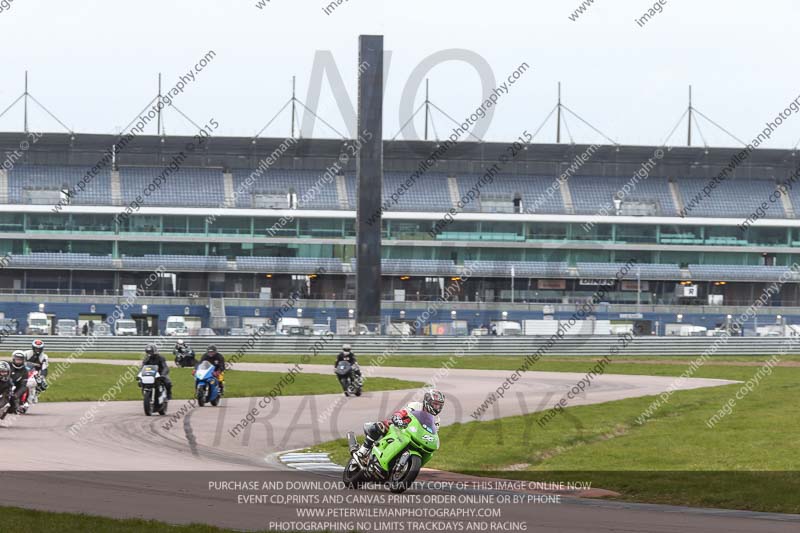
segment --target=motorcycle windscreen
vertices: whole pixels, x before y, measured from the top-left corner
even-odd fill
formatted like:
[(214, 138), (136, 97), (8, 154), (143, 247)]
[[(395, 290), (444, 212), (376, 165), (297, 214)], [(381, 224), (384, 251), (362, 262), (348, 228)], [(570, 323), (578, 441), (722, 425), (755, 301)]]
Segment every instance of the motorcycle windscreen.
[(204, 361), (199, 364), (195, 370), (194, 375), (196, 380), (205, 380), (210, 379), (213, 375), (215, 368), (209, 361)]
[(342, 361), (338, 363), (335, 371), (337, 375), (346, 375), (350, 373), (351, 369), (351, 364), (347, 362), (343, 361)]
[(142, 368), (140, 372), (141, 376), (146, 377), (150, 377), (155, 376), (158, 372), (158, 367), (156, 366), (151, 365), (147, 365), (143, 367)]
[(435, 417), (431, 414), (425, 411), (420, 411), (412, 410), (412, 413), (417, 419), (423, 427), (425, 429), (430, 433), (435, 434), (437, 433), (437, 429), (435, 421)]

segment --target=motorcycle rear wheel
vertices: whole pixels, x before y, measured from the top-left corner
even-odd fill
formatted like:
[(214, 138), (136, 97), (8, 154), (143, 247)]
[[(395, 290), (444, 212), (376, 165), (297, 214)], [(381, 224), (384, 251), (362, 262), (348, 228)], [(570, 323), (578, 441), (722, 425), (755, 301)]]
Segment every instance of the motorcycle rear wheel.
[(420, 457), (416, 455), (411, 455), (401, 470), (398, 470), (399, 464), (399, 460), (392, 469), (390, 476), (389, 487), (391, 492), (396, 493), (401, 493), (407, 490), (415, 480), (420, 471), (422, 462)]
[(210, 404), (215, 407), (219, 405), (221, 397), (218, 392), (218, 394), (217, 397), (213, 400), (210, 401)]
[(343, 482), (347, 488), (354, 489), (358, 489), (365, 482), (366, 473), (356, 461), (356, 460), (351, 457), (343, 472)]

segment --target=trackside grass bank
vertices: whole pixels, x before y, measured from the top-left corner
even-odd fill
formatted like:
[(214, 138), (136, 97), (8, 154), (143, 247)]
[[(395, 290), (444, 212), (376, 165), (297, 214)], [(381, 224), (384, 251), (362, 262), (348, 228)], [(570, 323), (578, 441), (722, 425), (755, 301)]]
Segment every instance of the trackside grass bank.
[[(630, 501), (790, 513), (800, 513), (800, 463), (797, 444), (800, 439), (800, 367), (778, 367), (710, 429), (706, 424), (737, 393), (741, 384), (676, 392), (643, 425), (636, 422), (656, 396), (623, 400), (588, 406), (569, 407), (542, 428), (537, 423), (542, 413), (483, 422), (471, 422), (441, 428), (442, 449), (435, 455), (429, 467), (473, 475), (542, 481), (580, 481), (621, 493), (621, 498)], [(679, 376), (687, 367), (680, 365), (613, 363), (606, 369), (608, 373)], [(758, 368), (749, 366), (715, 366), (709, 362), (695, 373), (695, 377), (748, 381)], [(348, 459), (344, 440), (325, 444), (314, 449), (331, 453), (338, 463)], [(550, 363), (560, 371), (585, 372), (595, 362)], [(518, 401), (514, 397), (502, 401)]]
[[(0, 507), (0, 523), (24, 525), (25, 530), (40, 533), (148, 533), (156, 532), (175, 533), (234, 533), (236, 530), (224, 529), (200, 524), (178, 525), (173, 525), (162, 522), (136, 519), (127, 519), (121, 520), (79, 514), (46, 512), (10, 507)], [(265, 529), (260, 533), (270, 533)]]
[[(115, 392), (111, 400), (141, 400), (141, 393), (135, 380), (136, 373), (127, 366), (82, 363), (70, 365), (57, 379), (51, 379), (51, 385), (41, 396), (41, 402), (76, 401), (97, 401), (111, 391)], [(249, 372), (232, 370), (225, 373), (225, 397), (261, 397), (270, 392), (282, 378), (286, 382), (285, 373)], [(286, 385), (280, 389), (280, 395), (290, 396), (341, 393), (341, 388), (338, 381), (334, 375), (306, 374), (294, 374), (294, 382)], [(188, 399), (193, 397), (194, 389), (194, 379), (189, 368), (172, 368), (169, 375), (173, 382), (173, 399)], [(365, 385), (365, 390), (371, 391), (413, 389), (421, 387), (423, 383), (386, 378), (371, 378)], [(58, 375), (59, 369), (65, 363), (51, 363), (49, 376)]]

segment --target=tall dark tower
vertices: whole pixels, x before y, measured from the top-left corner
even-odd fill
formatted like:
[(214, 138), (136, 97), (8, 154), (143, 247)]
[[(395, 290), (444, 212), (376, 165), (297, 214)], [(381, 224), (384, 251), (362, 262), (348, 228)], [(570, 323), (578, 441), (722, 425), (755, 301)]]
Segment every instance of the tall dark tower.
[(357, 137), (362, 139), (362, 145), (358, 153), (357, 164), (357, 233), (356, 252), (357, 256), (356, 321), (373, 327), (381, 322), (381, 237), (382, 219), (380, 212), (382, 201), (383, 157), (382, 121), (383, 103), (383, 36), (361, 35), (359, 39), (359, 63)]

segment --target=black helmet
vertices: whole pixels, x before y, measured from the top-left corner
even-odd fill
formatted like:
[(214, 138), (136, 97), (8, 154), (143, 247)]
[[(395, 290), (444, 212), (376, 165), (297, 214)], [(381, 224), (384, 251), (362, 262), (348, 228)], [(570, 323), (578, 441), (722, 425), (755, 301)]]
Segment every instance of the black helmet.
[(0, 382), (6, 382), (10, 379), (11, 370), (10, 365), (4, 361), (0, 361)]
[(17, 350), (12, 353), (12, 359), (11, 366), (17, 370), (22, 369), (25, 365), (26, 357), (24, 352), (20, 350)]
[(445, 401), (445, 397), (443, 393), (436, 389), (432, 389), (425, 392), (423, 400), (423, 410), (433, 415), (438, 415), (442, 409)]
[(157, 345), (153, 344), (148, 344), (145, 349), (145, 353), (149, 356), (154, 355), (159, 355), (159, 349)]
[(217, 349), (216, 345), (210, 344), (212, 345), (208, 345), (207, 349), (207, 353), (213, 354), (217, 353)]

